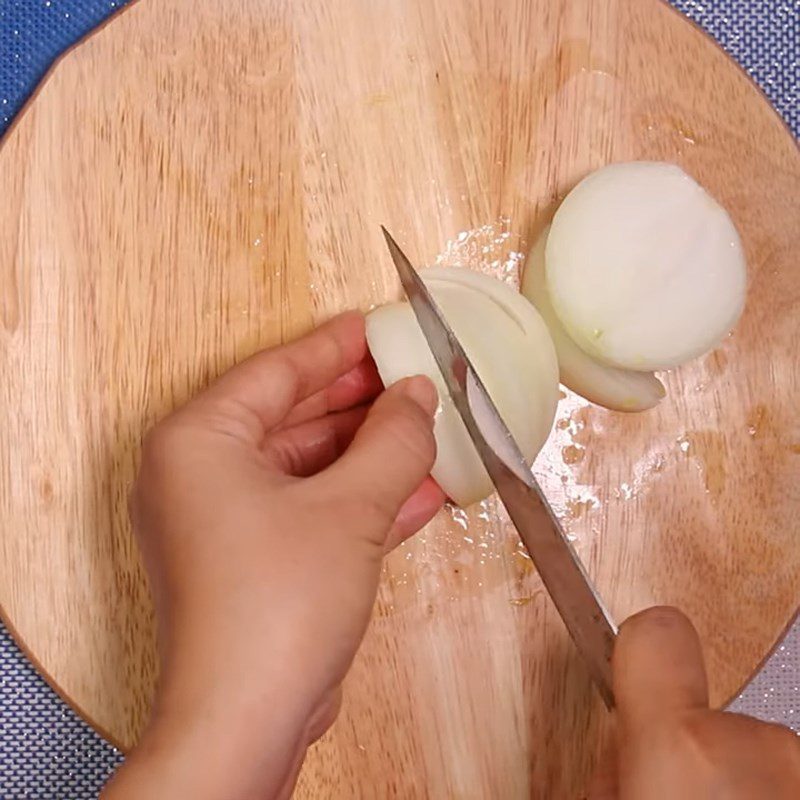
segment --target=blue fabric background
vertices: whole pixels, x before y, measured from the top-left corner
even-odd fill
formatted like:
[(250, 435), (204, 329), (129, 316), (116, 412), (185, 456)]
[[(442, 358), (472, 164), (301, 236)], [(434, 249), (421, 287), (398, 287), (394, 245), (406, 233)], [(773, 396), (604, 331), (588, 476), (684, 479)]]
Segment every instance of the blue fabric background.
[[(0, 800), (82, 800), (95, 797), (106, 779), (122, 757), (87, 726), (52, 692), (16, 647), (7, 632), (0, 625)], [(698, 22), (730, 52), (758, 82), (797, 135), (800, 131), (798, 96), (800, 85), (800, 0), (671, 0), (672, 4)], [(0, 0), (0, 136), (56, 56), (126, 2), (121, 0)], [(775, 695), (775, 688), (757, 680), (738, 704), (755, 714), (789, 723), (794, 712), (791, 699), (784, 701)], [(785, 646), (770, 661), (773, 672), (800, 671), (800, 659), (790, 657)], [(800, 692), (795, 683), (792, 691)]]

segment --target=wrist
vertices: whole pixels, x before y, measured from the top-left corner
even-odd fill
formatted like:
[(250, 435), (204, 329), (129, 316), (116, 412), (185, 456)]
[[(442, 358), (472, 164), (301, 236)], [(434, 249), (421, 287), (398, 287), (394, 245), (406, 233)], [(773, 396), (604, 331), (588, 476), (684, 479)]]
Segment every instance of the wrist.
[(202, 708), (194, 707), (191, 714), (185, 714), (168, 706), (160, 705), (140, 742), (127, 758), (102, 795), (103, 800), (157, 800), (190, 797), (194, 800), (253, 800), (265, 797), (288, 798), (308, 744), (306, 720), (286, 706), (274, 705), (268, 721), (264, 715), (220, 708), (209, 704)]

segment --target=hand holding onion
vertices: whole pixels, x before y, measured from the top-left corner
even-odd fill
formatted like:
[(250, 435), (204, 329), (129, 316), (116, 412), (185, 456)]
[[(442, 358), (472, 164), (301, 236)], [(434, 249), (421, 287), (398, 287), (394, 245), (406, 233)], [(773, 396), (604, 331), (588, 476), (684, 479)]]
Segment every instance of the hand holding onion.
[[(436, 268), (423, 271), (423, 277), (427, 287), (462, 344), (523, 453), (531, 463), (547, 439), (554, 419), (558, 396), (558, 366), (552, 341), (541, 317), (533, 306), (512, 288), (490, 277), (465, 270)], [(477, 502), (492, 492), (492, 485), (459, 414), (448, 394), (440, 372), (409, 303), (396, 303), (379, 308), (367, 317), (367, 340), (382, 380), (388, 386), (403, 378), (424, 373), (436, 383), (441, 403), (434, 426), (438, 454), (431, 474), (451, 500), (462, 506)]]

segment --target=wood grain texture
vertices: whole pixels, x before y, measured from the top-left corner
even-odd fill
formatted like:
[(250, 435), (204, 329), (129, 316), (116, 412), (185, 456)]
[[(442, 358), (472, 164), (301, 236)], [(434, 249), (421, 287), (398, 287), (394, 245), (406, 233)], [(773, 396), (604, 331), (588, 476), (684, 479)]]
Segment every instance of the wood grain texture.
[[(385, 222), (415, 261), (458, 263), (491, 270), (519, 259), (564, 193), (589, 170), (616, 159), (651, 158), (678, 162), (729, 208), (746, 244), (751, 284), (745, 318), (719, 350), (667, 377), (669, 396), (657, 411), (629, 416), (603, 411), (569, 395), (562, 400), (555, 431), (536, 468), (588, 568), (618, 619), (655, 602), (678, 603), (696, 619), (707, 651), (715, 702), (729, 698), (758, 664), (794, 613), (800, 591), (800, 428), (796, 411), (800, 226), (800, 161), (792, 138), (752, 84), (708, 39), (656, 0), (197, 0), (189, 4), (142, 0), (64, 59), (0, 148), (0, 453), (0, 604), (19, 639), (79, 711), (125, 747), (134, 742), (146, 715), (156, 670), (151, 608), (125, 510), (143, 430), (229, 365), (346, 307), (368, 308), (399, 294), (377, 225)], [(348, 680), (342, 719), (309, 758), (296, 796), (303, 798), (571, 798), (580, 792), (606, 725), (605, 713), (505, 515), (491, 501), (467, 514), (444, 514), (388, 561), (372, 628)]]

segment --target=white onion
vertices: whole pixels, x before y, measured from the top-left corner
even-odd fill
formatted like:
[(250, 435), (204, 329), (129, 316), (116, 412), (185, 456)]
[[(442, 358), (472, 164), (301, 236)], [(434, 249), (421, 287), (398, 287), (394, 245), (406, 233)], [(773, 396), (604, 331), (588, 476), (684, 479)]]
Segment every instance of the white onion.
[(650, 371), (679, 365), (713, 348), (736, 323), (743, 308), (746, 285), (746, 267), (740, 238), (727, 212), (695, 181), (675, 165), (647, 162), (609, 165), (588, 176), (569, 193), (555, 215), (546, 248), (547, 283), (553, 308), (570, 337), (587, 353), (611, 365), (633, 370)]
[[(558, 368), (554, 348), (545, 324), (533, 306), (510, 287), (487, 276), (461, 269), (435, 269), (424, 270), (422, 277), (469, 356), (503, 418), (530, 463), (549, 436), (558, 399)], [(492, 485), (458, 413), (449, 397), (441, 375), (411, 308), (407, 303), (395, 303), (378, 308), (367, 316), (367, 341), (382, 380), (388, 386), (403, 378), (419, 374), (429, 375), (439, 389), (441, 404), (434, 430), (437, 443), (437, 457), (432, 474), (449, 498), (464, 507), (491, 494)]]
[(522, 292), (536, 307), (547, 325), (556, 350), (562, 383), (580, 395), (593, 402), (609, 408), (624, 411), (641, 411), (655, 406), (666, 394), (662, 384), (653, 374), (621, 369), (598, 362), (578, 347), (566, 332), (557, 317), (550, 301), (545, 280), (545, 249), (549, 231), (549, 225), (538, 238), (528, 257), (523, 274)]

